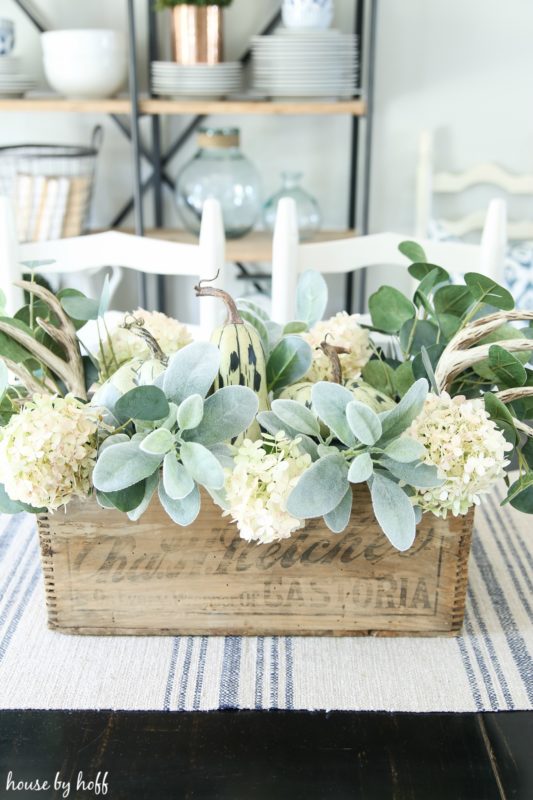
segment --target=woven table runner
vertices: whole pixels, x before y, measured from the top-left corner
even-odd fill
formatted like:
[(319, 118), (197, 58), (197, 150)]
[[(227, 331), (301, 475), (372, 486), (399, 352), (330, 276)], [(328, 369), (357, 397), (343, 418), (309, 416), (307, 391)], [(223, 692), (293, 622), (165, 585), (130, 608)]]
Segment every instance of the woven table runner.
[(457, 638), (433, 638), (205, 637), (97, 637), (65, 635), (47, 630), (42, 577), (38, 552), (38, 539), (32, 516), (0, 517), (0, 709), (37, 709), (211, 710), (233, 708), (240, 709), (379, 710), (416, 712), (533, 709), (533, 541), (530, 518), (499, 506), (500, 497), (493, 495), (478, 512), (470, 563), (469, 591), (463, 635)]

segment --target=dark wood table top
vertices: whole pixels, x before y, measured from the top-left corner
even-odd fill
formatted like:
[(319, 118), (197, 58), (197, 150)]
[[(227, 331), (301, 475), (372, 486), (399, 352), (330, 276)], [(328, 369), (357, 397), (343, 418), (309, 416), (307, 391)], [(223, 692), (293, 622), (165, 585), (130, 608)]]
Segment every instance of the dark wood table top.
[[(405, 714), (336, 712), (326, 713), (294, 712), (108, 712), (0, 711), (0, 797), (62, 798), (64, 789), (13, 788), (20, 781), (48, 781), (52, 786), (57, 772), (62, 783), (70, 783), (69, 798), (81, 799), (104, 795), (115, 800), (173, 799), (224, 800), (326, 800), (412, 800), (498, 800), (502, 798), (533, 799), (533, 712), (470, 714)], [(88, 788), (75, 788), (80, 775)], [(5, 786), (11, 772), (10, 790)]]

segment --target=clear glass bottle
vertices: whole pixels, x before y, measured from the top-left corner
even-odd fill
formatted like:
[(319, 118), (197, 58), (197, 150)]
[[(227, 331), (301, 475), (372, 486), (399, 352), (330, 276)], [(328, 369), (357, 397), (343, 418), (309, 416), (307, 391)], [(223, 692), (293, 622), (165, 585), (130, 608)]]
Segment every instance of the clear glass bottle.
[(284, 197), (294, 198), (297, 209), (299, 234), (301, 241), (311, 237), (321, 226), (321, 214), (319, 205), (316, 199), (304, 189), (300, 185), (303, 173), (285, 171), (281, 173), (282, 187), (266, 201), (263, 211), (263, 219), (265, 227), (272, 232), (275, 224), (278, 201)]
[(193, 159), (186, 164), (178, 175), (176, 183), (176, 199), (178, 212), (186, 228), (197, 235), (200, 230), (201, 218), (204, 201), (208, 198), (216, 198), (221, 205), (226, 238), (240, 238), (252, 229), (259, 216), (261, 209), (261, 182), (259, 174), (254, 165), (240, 150), (240, 137), (238, 128), (199, 128), (198, 139), (199, 149)]

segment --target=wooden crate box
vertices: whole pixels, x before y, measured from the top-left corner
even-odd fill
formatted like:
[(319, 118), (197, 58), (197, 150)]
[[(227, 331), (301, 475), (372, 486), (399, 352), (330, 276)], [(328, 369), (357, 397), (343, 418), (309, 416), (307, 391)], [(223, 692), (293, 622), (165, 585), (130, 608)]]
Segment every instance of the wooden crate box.
[(70, 503), (66, 513), (40, 515), (38, 520), (50, 628), (66, 633), (124, 635), (332, 635), (423, 636), (458, 635), (463, 621), (473, 514), (444, 521), (428, 514), (419, 526), (415, 543), (409, 551), (401, 554), (390, 545), (374, 519), (367, 487), (355, 487), (353, 511), (349, 527), (343, 534), (332, 534), (321, 521), (313, 521), (289, 539), (265, 545), (249, 544), (240, 539), (237, 530), (205, 494), (201, 512), (194, 524), (184, 529), (172, 523), (156, 498), (138, 523), (131, 523), (123, 513), (99, 508), (94, 500)]

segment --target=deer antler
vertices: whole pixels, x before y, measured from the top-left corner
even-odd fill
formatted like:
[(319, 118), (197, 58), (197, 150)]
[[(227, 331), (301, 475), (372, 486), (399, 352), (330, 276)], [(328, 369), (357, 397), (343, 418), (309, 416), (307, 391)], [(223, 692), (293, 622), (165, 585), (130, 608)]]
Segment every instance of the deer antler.
[[(439, 390), (446, 390), (461, 372), (474, 364), (487, 358), (489, 354), (490, 344), (471, 347), (507, 322), (533, 320), (533, 311), (510, 311), (508, 312), (498, 312), (483, 318), (476, 320), (457, 333), (450, 341), (441, 355), (435, 371), (435, 376)], [(511, 352), (533, 351), (533, 340), (523, 339), (511, 339), (498, 342), (500, 346)]]
[[(56, 315), (61, 325), (56, 327), (37, 317), (37, 324), (57, 342), (64, 349), (67, 360), (62, 359), (53, 353), (44, 345), (36, 340), (28, 333), (5, 322), (0, 321), (0, 331), (5, 333), (29, 351), (39, 361), (51, 370), (66, 386), (67, 390), (83, 400), (87, 400), (83, 364), (75, 327), (70, 319), (65, 313), (58, 299), (50, 291), (36, 283), (25, 281), (18, 281), (16, 285), (42, 299)], [(25, 380), (19, 375), (27, 387), (27, 375)], [(47, 383), (47, 388), (50, 389), (51, 385)], [(39, 385), (40, 392), (43, 386)], [(36, 390), (32, 387), (31, 391)]]

